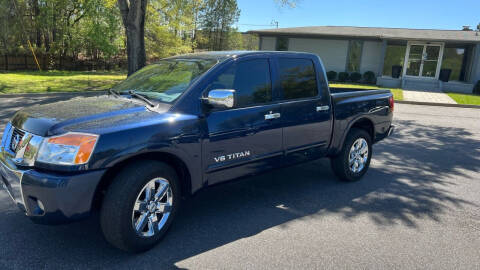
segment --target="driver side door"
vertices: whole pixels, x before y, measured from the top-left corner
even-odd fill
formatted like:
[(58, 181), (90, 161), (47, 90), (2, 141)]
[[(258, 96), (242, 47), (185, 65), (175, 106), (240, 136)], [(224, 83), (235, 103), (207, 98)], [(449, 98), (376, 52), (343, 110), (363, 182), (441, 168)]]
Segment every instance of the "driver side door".
[(280, 106), (272, 100), (272, 85), (270, 63), (270, 59), (256, 57), (237, 60), (228, 68), (214, 79), (207, 90), (220, 89), (235, 89), (235, 106), (230, 109), (211, 111), (206, 117), (208, 132), (208, 138), (204, 140), (203, 153), (204, 179), (206, 179), (209, 185), (247, 175), (281, 165), (283, 155), (282, 148), (282, 134)]

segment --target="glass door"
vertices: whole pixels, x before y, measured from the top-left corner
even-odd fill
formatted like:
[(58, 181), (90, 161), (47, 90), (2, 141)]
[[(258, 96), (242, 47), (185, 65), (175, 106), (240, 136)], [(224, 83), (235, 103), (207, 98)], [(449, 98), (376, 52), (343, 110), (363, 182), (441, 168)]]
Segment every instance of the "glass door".
[(439, 60), (440, 50), (440, 46), (434, 45), (425, 45), (424, 50), (423, 60), (423, 64), (421, 74), (422, 77), (427, 77), (436, 78), (437, 67)]
[(442, 45), (438, 44), (409, 44), (407, 51), (405, 75), (410, 76), (429, 78), (437, 78), (438, 69), (439, 65), (439, 60), (441, 56), (441, 49)]
[(422, 64), (423, 54), (424, 45), (411, 45), (410, 48), (407, 60), (407, 64), (406, 75), (411, 76), (420, 76), (420, 72)]

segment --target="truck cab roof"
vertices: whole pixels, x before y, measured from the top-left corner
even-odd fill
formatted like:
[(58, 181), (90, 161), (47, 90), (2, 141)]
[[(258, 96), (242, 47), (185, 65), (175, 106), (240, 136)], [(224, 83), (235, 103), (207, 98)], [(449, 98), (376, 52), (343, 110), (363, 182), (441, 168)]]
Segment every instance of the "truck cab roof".
[(302, 52), (286, 51), (211, 51), (205, 52), (194, 53), (176, 56), (169, 58), (172, 59), (208, 59), (217, 60), (221, 62), (228, 59), (254, 55), (259, 56), (274, 55), (295, 56), (293, 55), (304, 56), (316, 56), (315, 54)]

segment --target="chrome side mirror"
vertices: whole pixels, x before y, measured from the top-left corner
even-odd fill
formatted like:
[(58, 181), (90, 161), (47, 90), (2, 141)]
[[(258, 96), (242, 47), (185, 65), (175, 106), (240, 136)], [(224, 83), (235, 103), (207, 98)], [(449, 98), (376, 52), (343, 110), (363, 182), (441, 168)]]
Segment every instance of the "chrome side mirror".
[(234, 93), (235, 95), (235, 90), (231, 89), (215, 89), (209, 91), (207, 97), (203, 99), (206, 103), (215, 108), (227, 109), (230, 108), (234, 107), (235, 102)]

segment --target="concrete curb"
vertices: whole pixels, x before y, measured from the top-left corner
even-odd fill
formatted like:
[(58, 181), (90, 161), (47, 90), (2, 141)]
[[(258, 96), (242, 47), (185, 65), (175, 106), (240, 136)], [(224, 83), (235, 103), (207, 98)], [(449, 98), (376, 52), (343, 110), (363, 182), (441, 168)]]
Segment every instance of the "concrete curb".
[(32, 97), (39, 97), (60, 96), (80, 96), (98, 94), (104, 94), (108, 91), (103, 90), (100, 90), (96, 91), (92, 91), (72, 92), (59, 92), (39, 93), (33, 93), (5, 94), (0, 94), (0, 98), (11, 98)]
[(478, 105), (473, 105), (459, 104), (439, 103), (423, 102), (409, 101), (401, 100), (403, 101), (395, 100), (395, 103), (404, 104), (417, 105), (436, 106), (449, 107), (468, 108), (480, 109), (480, 106)]

